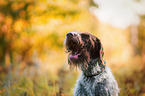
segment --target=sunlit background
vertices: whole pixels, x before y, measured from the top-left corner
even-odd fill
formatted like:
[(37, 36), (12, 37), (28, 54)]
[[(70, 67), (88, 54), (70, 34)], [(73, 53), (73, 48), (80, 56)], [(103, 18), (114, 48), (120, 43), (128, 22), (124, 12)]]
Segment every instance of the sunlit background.
[(104, 48), (105, 52), (105, 58), (107, 65), (111, 68), (116, 80), (117, 80), (120, 90), (120, 96), (145, 96), (145, 0), (77, 0), (12, 0), (0, 0), (0, 96), (72, 96), (73, 92), (73, 89), (80, 71), (76, 70), (70, 70), (67, 62), (67, 55), (63, 46), (64, 39), (66, 33), (71, 31), (88, 32), (100, 38)]

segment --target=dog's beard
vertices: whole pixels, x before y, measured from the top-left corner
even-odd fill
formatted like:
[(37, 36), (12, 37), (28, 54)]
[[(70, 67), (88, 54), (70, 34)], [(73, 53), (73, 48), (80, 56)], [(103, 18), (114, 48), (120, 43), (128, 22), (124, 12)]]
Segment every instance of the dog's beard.
[(70, 68), (72, 71), (74, 68), (78, 68), (82, 70), (84, 75), (87, 76), (95, 76), (101, 73), (101, 71), (102, 73), (105, 68), (105, 67), (104, 63), (103, 65), (104, 61), (102, 61), (98, 58), (93, 60), (88, 60), (85, 58), (81, 57), (82, 60), (83, 58), (84, 62), (78, 63), (73, 63), (69, 62)]
[(74, 69), (75, 68), (73, 67), (82, 69), (82, 67), (86, 69), (88, 68), (90, 60), (90, 54), (87, 49), (86, 49), (82, 47), (81, 49), (80, 47), (80, 49), (77, 55), (78, 55), (77, 59), (76, 60), (72, 60), (70, 59), (72, 55), (72, 51), (69, 53), (68, 58), (68, 64), (70, 65), (70, 69)]
[(73, 62), (69, 60), (68, 59), (68, 63), (70, 67), (70, 69), (78, 68), (82, 69), (83, 68), (87, 69), (89, 65), (89, 61), (86, 57), (82, 55), (81, 58), (80, 56), (77, 62)]

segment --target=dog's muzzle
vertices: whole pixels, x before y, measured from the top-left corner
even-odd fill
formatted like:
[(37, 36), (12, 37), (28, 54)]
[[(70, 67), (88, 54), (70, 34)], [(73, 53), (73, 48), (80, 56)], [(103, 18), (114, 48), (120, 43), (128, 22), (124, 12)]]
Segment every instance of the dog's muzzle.
[(65, 40), (66, 44), (65, 43), (66, 47), (66, 48), (69, 53), (70, 51), (69, 60), (71, 62), (75, 62), (73, 63), (78, 62), (79, 56), (80, 54), (81, 56), (80, 48), (81, 50), (79, 38), (78, 34), (71, 32), (70, 32), (66, 34), (66, 42)]

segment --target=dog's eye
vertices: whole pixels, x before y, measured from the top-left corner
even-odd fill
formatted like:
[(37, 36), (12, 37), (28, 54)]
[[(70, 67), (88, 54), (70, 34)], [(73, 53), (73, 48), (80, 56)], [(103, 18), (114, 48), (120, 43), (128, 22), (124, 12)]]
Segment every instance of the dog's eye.
[(81, 37), (87, 39), (90, 37), (89, 35), (85, 34), (81, 34)]

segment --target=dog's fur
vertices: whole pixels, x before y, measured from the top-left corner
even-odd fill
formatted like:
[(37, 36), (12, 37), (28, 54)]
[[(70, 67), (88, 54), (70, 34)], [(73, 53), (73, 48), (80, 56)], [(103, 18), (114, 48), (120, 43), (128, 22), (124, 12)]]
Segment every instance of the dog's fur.
[(80, 76), (77, 81), (77, 83), (74, 90), (74, 96), (118, 96), (119, 90), (117, 83), (112, 74), (110, 68), (106, 66), (106, 63), (103, 58), (104, 54), (103, 48), (101, 43), (99, 39), (93, 35), (89, 34), (90, 33), (76, 32), (69, 32), (66, 36), (65, 41), (64, 43), (66, 47), (66, 51), (69, 53), (68, 58), (68, 62), (70, 66), (70, 68), (73, 68), (74, 66), (79, 67), (82, 71), (81, 75)]

